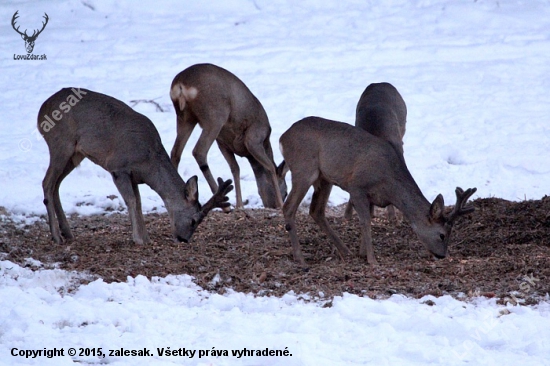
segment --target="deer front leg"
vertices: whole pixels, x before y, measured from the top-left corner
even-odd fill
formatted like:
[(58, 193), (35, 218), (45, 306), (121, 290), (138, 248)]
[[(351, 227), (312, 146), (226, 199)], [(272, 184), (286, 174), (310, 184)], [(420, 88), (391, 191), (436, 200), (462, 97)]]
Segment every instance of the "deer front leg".
[(305, 196), (311, 184), (306, 181), (301, 184), (297, 175), (292, 175), (293, 182), (292, 189), (287, 198), (283, 206), (283, 213), (285, 220), (285, 228), (289, 233), (293, 251), (293, 257), (296, 262), (303, 266), (306, 266), (305, 260), (301, 250), (296, 228), (295, 217), (299, 205)]
[(149, 242), (149, 238), (145, 226), (145, 224), (141, 209), (141, 201), (137, 184), (133, 183), (130, 174), (126, 172), (111, 172), (113, 180), (116, 186), (124, 200), (127, 206), (131, 222), (133, 241), (137, 244), (145, 244)]
[(43, 181), (44, 198), (43, 202), (46, 207), (52, 240), (57, 244), (61, 244), (63, 240), (61, 236), (60, 231), (59, 223), (56, 216), (55, 199), (56, 194), (54, 191), (57, 187), (56, 183), (61, 172), (57, 171), (51, 162)]
[(372, 219), (371, 210), (372, 206), (366, 197), (365, 197), (360, 194), (351, 194), (351, 199), (353, 200), (353, 204), (359, 218), (362, 236), (360, 244), (360, 249), (359, 254), (361, 258), (366, 256), (368, 264), (377, 264), (374, 254), (374, 250), (372, 242), (371, 223), (371, 217)]
[(257, 161), (257, 162), (263, 166), (267, 173), (275, 195), (275, 208), (279, 208), (283, 207), (283, 201), (278, 182), (276, 167), (272, 159), (270, 159), (264, 147), (264, 141), (258, 137), (261, 134), (249, 131), (245, 140), (245, 144), (249, 152)]
[(72, 146), (60, 146), (54, 150), (50, 150), (50, 163), (43, 181), (44, 203), (47, 210), (48, 220), (53, 241), (58, 244), (63, 243), (62, 235), (67, 239), (73, 238), (70, 228), (63, 210), (59, 196), (59, 188), (62, 181), (74, 168), (76, 164), (82, 160), (82, 157), (74, 156)]
[(75, 154), (72, 158), (68, 160), (62, 173), (58, 178), (55, 186), (54, 193), (54, 206), (55, 212), (59, 222), (59, 226), (63, 237), (68, 240), (75, 239), (72, 233), (68, 222), (65, 214), (62, 207), (59, 194), (59, 188), (62, 181), (69, 173), (73, 171), (76, 166), (81, 162), (84, 157), (79, 154)]
[(341, 260), (343, 260), (351, 254), (349, 250), (342, 242), (338, 236), (329, 225), (325, 215), (325, 211), (332, 187), (332, 184), (320, 178), (314, 185), (314, 191), (310, 207), (310, 215), (319, 226), (321, 229), (332, 241), (337, 250)]

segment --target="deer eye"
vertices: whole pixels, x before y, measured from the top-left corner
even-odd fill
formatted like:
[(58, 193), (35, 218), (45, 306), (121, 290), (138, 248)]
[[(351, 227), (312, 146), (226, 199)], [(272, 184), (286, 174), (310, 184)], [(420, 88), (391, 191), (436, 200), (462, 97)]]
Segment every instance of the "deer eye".
[(443, 242), (445, 239), (445, 235), (444, 234), (440, 234), (440, 238)]

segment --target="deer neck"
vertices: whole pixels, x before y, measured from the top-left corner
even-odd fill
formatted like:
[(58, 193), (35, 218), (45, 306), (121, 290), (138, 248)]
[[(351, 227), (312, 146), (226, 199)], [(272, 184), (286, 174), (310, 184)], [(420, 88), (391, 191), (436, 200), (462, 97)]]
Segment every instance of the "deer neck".
[(424, 196), (417, 185), (412, 179), (405, 184), (401, 184), (394, 187), (392, 194), (394, 198), (391, 203), (400, 210), (416, 232), (417, 227), (420, 227), (424, 226), (428, 224), (428, 217), (431, 204)]
[(163, 201), (168, 212), (170, 213), (177, 207), (181, 206), (185, 199), (185, 183), (172, 164), (167, 156), (162, 158), (160, 162), (156, 161), (153, 163), (149, 172), (142, 177), (143, 183), (147, 184), (156, 192), (157, 192)]
[[(276, 207), (275, 199), (276, 195), (274, 189), (278, 189), (278, 187), (274, 187), (270, 177), (269, 173), (264, 166), (259, 163), (256, 159), (249, 155), (248, 159), (253, 170), (253, 171), (260, 196), (265, 207)], [(276, 164), (273, 162), (274, 168)]]

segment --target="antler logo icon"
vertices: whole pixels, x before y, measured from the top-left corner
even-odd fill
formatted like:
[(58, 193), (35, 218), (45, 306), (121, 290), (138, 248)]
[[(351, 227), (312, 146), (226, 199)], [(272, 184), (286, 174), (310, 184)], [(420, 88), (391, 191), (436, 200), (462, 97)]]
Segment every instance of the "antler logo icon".
[(47, 24), (49, 19), (47, 14), (44, 15), (45, 21), (43, 24), (42, 29), (38, 30), (34, 30), (33, 35), (29, 36), (26, 29), (23, 33), (19, 30), (19, 25), (16, 29), (16, 20), (18, 17), (18, 11), (16, 11), (12, 18), (12, 26), (15, 31), (20, 34), (25, 43), (26, 50), (28, 54), (32, 53), (34, 46), (36, 40), (38, 36), (44, 29)]

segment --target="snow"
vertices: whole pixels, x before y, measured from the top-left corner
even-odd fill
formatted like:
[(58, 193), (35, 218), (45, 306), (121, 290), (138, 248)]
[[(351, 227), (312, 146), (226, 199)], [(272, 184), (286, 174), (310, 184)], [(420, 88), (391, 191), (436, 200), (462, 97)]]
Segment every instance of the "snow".
[[(48, 149), (36, 130), (37, 111), (44, 100), (63, 86), (85, 87), (124, 100), (155, 100), (166, 112), (158, 112), (151, 103), (139, 103), (133, 108), (149, 117), (157, 126), (166, 149), (170, 151), (176, 135), (175, 117), (168, 94), (170, 82), (177, 73), (195, 63), (210, 62), (228, 69), (241, 78), (264, 105), (273, 129), (271, 140), (277, 162), (281, 161), (277, 139), (294, 122), (310, 114), (353, 123), (356, 101), (369, 82), (388, 81), (397, 87), (406, 101), (409, 113), (404, 145), (408, 167), (428, 200), (442, 192), (448, 205), (454, 203), (454, 187), (478, 187), (476, 197), (500, 197), (511, 200), (538, 199), (550, 192), (550, 105), (546, 99), (550, 83), (550, 2), (543, 0), (517, 1), (478, 0), (474, 1), (433, 0), (349, 1), (228, 0), (223, 2), (159, 1), (123, 2), (94, 0), (30, 1), (1, 2), (0, 65), (1, 106), (0, 135), (0, 204), (17, 219), (31, 223), (45, 214), (41, 185), (48, 163)], [(291, 293), (280, 299), (233, 293), (215, 295), (194, 286), (191, 278), (181, 273), (161, 279), (129, 278), (127, 283), (109, 284), (98, 281), (78, 286), (82, 274), (44, 269), (33, 271), (2, 261), (0, 293), (0, 364), (72, 364), (70, 357), (28, 359), (10, 356), (10, 350), (77, 347), (130, 348), (184, 347), (195, 350), (288, 349), (293, 357), (206, 357), (187, 360), (181, 357), (75, 357), (87, 363), (140, 364), (257, 365), (412, 364), (549, 364), (549, 305), (507, 308), (512, 313), (501, 315), (503, 307), (486, 298), (467, 303), (450, 297), (432, 298), (434, 306), (398, 296), (382, 301), (348, 295), (334, 299), (332, 307), (322, 308), (323, 298), (308, 303)], [(60, 192), (65, 212), (86, 215), (125, 208), (120, 197), (108, 173), (87, 160), (62, 183)], [(25, 54), (24, 43), (8, 23), (17, 9), (22, 30), (39, 27), (45, 11), (51, 20), (36, 41), (34, 55), (47, 54), (47, 61), (15, 61), (11, 55)], [(209, 188), (190, 152), (200, 134), (197, 128), (184, 151), (179, 171), (185, 179), (198, 174), (201, 201), (209, 198)], [(242, 190), (251, 207), (261, 207), (250, 165), (241, 159)], [(232, 174), (215, 145), (207, 156), (214, 175), (229, 178)], [(144, 211), (164, 211), (163, 203), (154, 191), (141, 186)], [(330, 204), (346, 202), (347, 193), (334, 188)]]
[[(477, 298), (473, 303), (466, 303), (447, 296), (436, 298), (429, 296), (418, 300), (396, 295), (382, 301), (347, 294), (333, 299), (331, 307), (321, 307), (329, 301), (306, 302), (296, 295), (288, 294), (281, 298), (259, 297), (233, 292), (223, 295), (209, 293), (196, 286), (189, 275), (171, 275), (165, 278), (129, 277), (126, 283), (106, 283), (99, 279), (69, 292), (81, 275), (59, 270), (43, 270), (35, 272), (4, 260), (0, 265), (2, 295), (0, 299), (0, 355), (10, 355), (11, 350), (64, 348), (65, 357), (26, 359), (22, 357), (2, 356), (10, 364), (69, 365), (76, 361), (93, 364), (102, 363), (117, 365), (175, 364), (200, 365), (332, 365), (373, 363), (379, 365), (419, 365), (428, 363), (454, 365), (470, 363), (507, 365), (522, 364), (548, 364), (550, 353), (550, 303), (543, 303), (534, 307), (507, 306), (509, 313), (503, 314), (503, 307), (496, 305), (494, 299)], [(288, 350), (289, 356), (269, 357), (238, 357), (231, 352), (244, 350)], [(107, 350), (117, 350), (121, 348), (129, 350), (147, 348), (152, 354), (148, 357), (110, 357)], [(102, 348), (105, 358), (79, 356), (71, 358), (66, 353), (71, 348)], [(172, 350), (183, 348), (196, 351), (195, 356), (160, 356), (157, 347)], [(199, 351), (227, 350), (228, 356), (199, 356)], [(429, 300), (434, 301), (432, 306), (425, 304)]]

